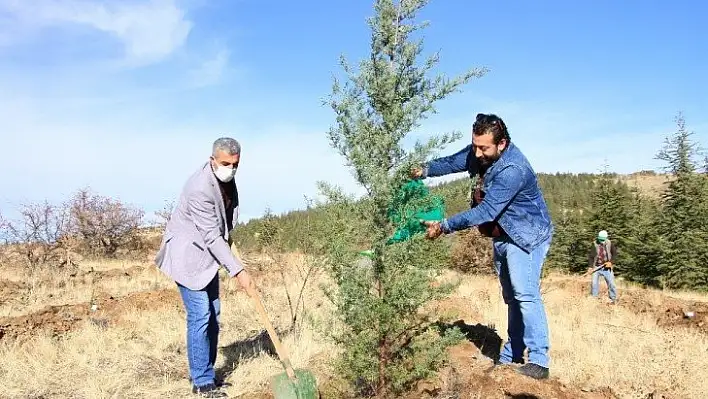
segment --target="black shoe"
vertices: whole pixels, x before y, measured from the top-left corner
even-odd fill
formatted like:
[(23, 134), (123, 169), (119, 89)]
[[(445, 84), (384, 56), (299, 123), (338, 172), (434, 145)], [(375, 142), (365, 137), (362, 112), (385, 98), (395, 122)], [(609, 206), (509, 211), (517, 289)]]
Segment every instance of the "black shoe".
[(521, 374), (538, 380), (545, 379), (549, 378), (549, 369), (536, 364), (531, 363), (527, 363), (519, 367), (516, 371)]
[(195, 386), (192, 387), (192, 393), (196, 394), (201, 397), (208, 398), (223, 398), (228, 397), (227, 394), (219, 390), (219, 388), (215, 384), (211, 383), (210, 384), (204, 385), (199, 387)]
[[(228, 387), (232, 386), (232, 384), (228, 382), (227, 383), (223, 377), (221, 377), (217, 376), (214, 381), (214, 384), (217, 388)], [(192, 382), (192, 378), (188, 376), (188, 381), (191, 385)]]

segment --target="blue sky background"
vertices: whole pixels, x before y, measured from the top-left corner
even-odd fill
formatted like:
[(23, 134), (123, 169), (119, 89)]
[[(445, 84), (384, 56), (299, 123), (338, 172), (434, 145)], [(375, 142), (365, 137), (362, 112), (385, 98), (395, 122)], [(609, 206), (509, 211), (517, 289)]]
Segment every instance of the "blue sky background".
[[(359, 192), (339, 156), (329, 149), (326, 134), (334, 114), (319, 101), (330, 93), (332, 73), (339, 74), (338, 57), (344, 53), (352, 62), (367, 55), (369, 34), (365, 19), (373, 13), (372, 1), (139, 0), (103, 1), (57, 0), (0, 0), (0, 212), (10, 216), (22, 201), (61, 201), (82, 186), (142, 207), (149, 213), (178, 196), (185, 179), (208, 158), (212, 141), (223, 134), (235, 137), (243, 143), (242, 164), (237, 175), (242, 200), (242, 220), (261, 215), (267, 206), (279, 213), (304, 206), (303, 195), (314, 196), (316, 180), (337, 182), (350, 191)], [(467, 143), (472, 122), (477, 112), (495, 112), (505, 119), (514, 139), (539, 172), (597, 172), (607, 160), (611, 170), (624, 173), (661, 166), (653, 158), (666, 135), (675, 129), (674, 116), (682, 110), (688, 125), (702, 144), (708, 147), (708, 32), (704, 20), (708, 12), (708, 3), (693, 1), (539, 1), (531, 2), (511, 1), (433, 0), (419, 16), (432, 24), (426, 31), (426, 54), (441, 50), (440, 72), (453, 75), (472, 67), (489, 67), (489, 73), (438, 104), (439, 114), (426, 121), (414, 137), (455, 129), (464, 132), (464, 139), (444, 152), (453, 152)]]

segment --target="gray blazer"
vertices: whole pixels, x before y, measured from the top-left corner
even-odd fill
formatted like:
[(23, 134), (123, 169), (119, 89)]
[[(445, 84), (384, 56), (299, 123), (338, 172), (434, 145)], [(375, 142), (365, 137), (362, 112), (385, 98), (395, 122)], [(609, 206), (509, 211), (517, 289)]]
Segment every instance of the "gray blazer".
[[(243, 266), (232, 254), (229, 244), (229, 234), (224, 204), (218, 184), (209, 162), (207, 162), (189, 178), (184, 186), (179, 200), (165, 228), (160, 248), (154, 261), (162, 271), (176, 282), (192, 290), (200, 290), (210, 282), (218, 271), (220, 265), (224, 265), (232, 277), (243, 270)], [(235, 206), (232, 226), (235, 225), (238, 217), (238, 206)]]

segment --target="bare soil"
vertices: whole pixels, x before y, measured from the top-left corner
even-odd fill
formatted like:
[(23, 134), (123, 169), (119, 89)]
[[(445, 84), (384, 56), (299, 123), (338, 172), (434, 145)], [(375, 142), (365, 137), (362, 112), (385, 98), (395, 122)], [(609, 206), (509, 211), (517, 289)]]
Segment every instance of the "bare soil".
[[(484, 355), (477, 345), (470, 342), (465, 342), (449, 349), (450, 359), (449, 364), (440, 371), (436, 377), (420, 381), (412, 391), (399, 397), (405, 399), (425, 399), (429, 398), (446, 399), (566, 399), (615, 399), (619, 397), (608, 387), (592, 390), (567, 385), (560, 382), (552, 376), (546, 380), (538, 381), (517, 373), (512, 366), (500, 366), (494, 367), (491, 359)], [(334, 380), (319, 381), (321, 398), (332, 399), (342, 397), (342, 390), (338, 389)], [(272, 394), (265, 391), (248, 398), (258, 399), (273, 398)], [(378, 399), (389, 398), (382, 394)]]
[[(651, 299), (652, 292), (639, 289), (619, 289), (617, 305), (607, 305), (625, 307), (638, 314), (646, 314), (653, 318), (659, 326), (667, 328), (685, 328), (694, 329), (702, 333), (708, 334), (708, 302), (684, 300), (663, 295), (659, 304)], [(550, 291), (556, 289), (561, 289), (579, 296), (588, 296), (590, 284), (576, 279), (559, 279), (543, 283), (542, 291)], [(606, 287), (601, 283), (600, 294), (601, 298), (607, 298)]]
[(543, 399), (547, 398), (566, 399), (576, 398), (597, 399), (608, 399), (617, 397), (609, 387), (594, 392), (584, 391), (577, 387), (567, 386), (552, 377), (548, 380), (538, 381), (517, 373), (512, 366), (505, 366), (493, 367), (492, 361), (481, 353), (480, 349), (470, 342), (465, 342), (450, 349), (450, 365), (440, 372), (438, 377), (424, 381), (418, 384), (416, 391), (405, 397), (406, 399), (423, 398), (457, 398), (461, 399), (484, 398), (515, 399), (530, 398)]
[(660, 305), (655, 305), (646, 299), (646, 293), (639, 291), (627, 291), (622, 297), (618, 306), (624, 306), (639, 314), (650, 314), (656, 321), (659, 326), (670, 328), (677, 327), (693, 328), (703, 333), (708, 334), (708, 303), (703, 302), (682, 300), (669, 297), (664, 298)]
[(128, 268), (122, 269), (112, 269), (100, 271), (96, 271), (92, 270), (81, 272), (77, 275), (81, 277), (92, 276), (94, 281), (99, 281), (105, 279), (128, 277), (141, 274), (149, 270), (143, 265), (139, 265)]
[(104, 328), (120, 322), (122, 316), (130, 312), (137, 312), (171, 307), (182, 308), (177, 291), (173, 289), (156, 291), (138, 292), (122, 297), (105, 296), (96, 298), (95, 303), (83, 303), (71, 305), (48, 306), (41, 310), (33, 313), (16, 317), (6, 317), (0, 318), (0, 339), (16, 338), (15, 339), (29, 338), (41, 331), (47, 331), (53, 336), (58, 336), (79, 327), (86, 319)]

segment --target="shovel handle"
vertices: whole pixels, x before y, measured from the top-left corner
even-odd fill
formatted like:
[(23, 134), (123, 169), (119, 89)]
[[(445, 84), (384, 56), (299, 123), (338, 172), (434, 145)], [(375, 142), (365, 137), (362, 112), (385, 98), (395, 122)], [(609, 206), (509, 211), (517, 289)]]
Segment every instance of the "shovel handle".
[(266, 312), (254, 285), (252, 283), (247, 289), (247, 294), (251, 297), (260, 317), (261, 321), (265, 326), (271, 340), (274, 344), (277, 353), (286, 370), (287, 375), (291, 380), (295, 380), (295, 375), (291, 365), (287, 351), (280, 341), (266, 313)]
[[(265, 326), (271, 340), (274, 344), (277, 353), (286, 370), (287, 375), (291, 380), (295, 380), (296, 378), (294, 371), (290, 362), (288, 353), (278, 337), (268, 317), (262, 302), (254, 284), (252, 283), (246, 288), (246, 292), (252, 300), (261, 321)], [(234, 255), (239, 261), (241, 259), (235, 246), (232, 244), (231, 248)]]
[(599, 266), (597, 266), (597, 267), (590, 271), (586, 271), (582, 276), (583, 277), (590, 275), (603, 268), (605, 266), (603, 265)]

